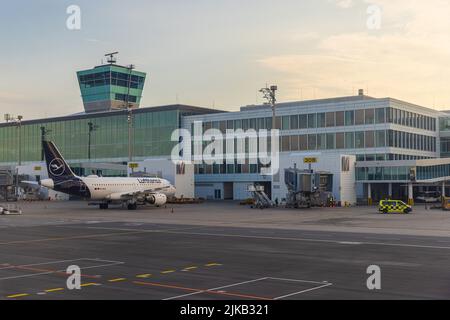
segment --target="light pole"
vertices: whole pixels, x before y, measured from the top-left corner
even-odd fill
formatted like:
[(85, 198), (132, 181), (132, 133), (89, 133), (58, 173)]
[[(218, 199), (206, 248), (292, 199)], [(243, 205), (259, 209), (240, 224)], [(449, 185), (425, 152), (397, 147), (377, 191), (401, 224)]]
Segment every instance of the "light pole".
[(271, 88), (265, 87), (267, 88), (263, 88), (259, 91), (263, 94), (263, 96), (268, 102), (271, 106), (272, 110), (272, 128), (270, 129), (274, 130), (276, 126), (276, 93), (277, 89), (278, 89), (276, 85), (273, 85), (269, 87)]
[(133, 119), (132, 109), (130, 105), (128, 105), (127, 109), (127, 113), (128, 133), (128, 156), (129, 162), (132, 162), (133, 154), (132, 139)]
[(132, 70), (135, 69), (135, 66), (132, 64), (127, 67), (128, 71), (129, 69), (128, 79), (127, 88), (126, 103), (126, 107), (129, 108), (129, 102), (130, 88), (131, 84)]
[(97, 125), (95, 125), (91, 122), (89, 122), (88, 125), (88, 159), (90, 162), (91, 158), (91, 138), (92, 132), (97, 130), (100, 127)]
[(42, 126), (41, 128), (40, 126), (41, 134), (41, 161), (43, 161), (45, 160), (45, 156), (43, 147), (43, 143), (46, 139), (46, 135), (52, 131), (52, 130), (46, 128)]
[(21, 124), (23, 117), (24, 116), (18, 115), (16, 121), (18, 132), (18, 152), (18, 165), (21, 166), (21, 160), (22, 154), (21, 149), (22, 151), (21, 144), (21, 128), (22, 124)]

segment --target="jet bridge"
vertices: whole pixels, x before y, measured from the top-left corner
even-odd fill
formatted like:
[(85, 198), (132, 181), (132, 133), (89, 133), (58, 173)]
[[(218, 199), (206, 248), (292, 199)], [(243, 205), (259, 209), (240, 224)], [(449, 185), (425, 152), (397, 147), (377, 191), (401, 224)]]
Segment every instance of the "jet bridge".
[(294, 165), (294, 168), (285, 169), (285, 181), (288, 191), (286, 198), (286, 206), (294, 208), (318, 206), (325, 206), (331, 197), (333, 182), (333, 174), (326, 172), (322, 172), (310, 170), (303, 170), (297, 169)]

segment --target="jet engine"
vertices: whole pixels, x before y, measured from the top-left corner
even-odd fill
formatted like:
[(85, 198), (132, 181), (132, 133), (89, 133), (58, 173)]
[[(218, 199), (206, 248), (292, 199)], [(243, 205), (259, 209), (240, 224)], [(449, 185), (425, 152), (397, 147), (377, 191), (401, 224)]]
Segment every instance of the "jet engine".
[(40, 181), (40, 185), (47, 188), (52, 189), (54, 188), (54, 181), (51, 179), (44, 179)]
[(160, 193), (156, 193), (156, 194), (149, 195), (146, 199), (148, 203), (158, 206), (162, 206), (162, 205), (166, 204), (167, 200), (167, 196), (164, 194)]

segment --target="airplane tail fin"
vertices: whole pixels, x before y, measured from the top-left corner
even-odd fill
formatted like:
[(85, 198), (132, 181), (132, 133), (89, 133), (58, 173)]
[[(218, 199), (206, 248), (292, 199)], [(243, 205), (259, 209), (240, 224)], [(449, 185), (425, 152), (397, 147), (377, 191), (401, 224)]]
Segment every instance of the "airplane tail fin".
[(48, 173), (50, 179), (57, 180), (65, 179), (76, 176), (73, 172), (62, 156), (58, 149), (54, 143), (50, 141), (43, 141), (43, 147)]

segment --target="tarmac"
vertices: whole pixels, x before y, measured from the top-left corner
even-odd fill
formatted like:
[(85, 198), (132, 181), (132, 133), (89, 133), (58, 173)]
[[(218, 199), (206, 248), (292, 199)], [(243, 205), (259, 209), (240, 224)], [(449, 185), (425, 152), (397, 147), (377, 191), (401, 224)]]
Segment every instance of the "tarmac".
[[(223, 300), (346, 299), (450, 299), (450, 213), (417, 207), (412, 215), (384, 215), (376, 213), (376, 207), (303, 209), (299, 210), (277, 208), (265, 210), (250, 209), (235, 202), (210, 202), (202, 204), (168, 206), (163, 208), (147, 207), (132, 212), (119, 207), (100, 211), (84, 202), (20, 202), (23, 212), (22, 216), (0, 216), (0, 299), (9, 300), (44, 299), (89, 299), (176, 300), (219, 299)], [(69, 266), (78, 266), (81, 270), (81, 288), (70, 290), (66, 284), (68, 277), (66, 271)], [(381, 290), (369, 290), (367, 268), (372, 265), (379, 266), (381, 271)]]

